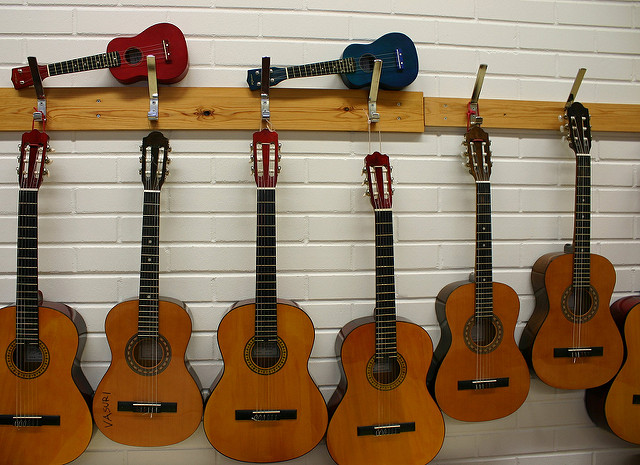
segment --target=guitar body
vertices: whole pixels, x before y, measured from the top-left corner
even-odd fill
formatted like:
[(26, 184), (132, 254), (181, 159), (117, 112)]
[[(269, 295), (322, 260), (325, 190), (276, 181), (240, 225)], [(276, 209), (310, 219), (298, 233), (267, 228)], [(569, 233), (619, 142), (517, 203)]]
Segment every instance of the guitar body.
[[(494, 338), (476, 353), (470, 332), (472, 328), (475, 308), (475, 284), (466, 280), (450, 284), (441, 290), (436, 301), (436, 311), (442, 332), (440, 341), (434, 355), (437, 368), (434, 391), (436, 400), (441, 409), (448, 415), (461, 421), (482, 421), (500, 418), (515, 412), (525, 400), (528, 394), (530, 381), (528, 367), (515, 342), (514, 333), (519, 311), (519, 299), (514, 290), (505, 284), (493, 282), (493, 325), (496, 330)], [(508, 386), (482, 389), (460, 389), (458, 383), (465, 380), (471, 380), (478, 378), (508, 378)], [(478, 372), (478, 366), (484, 367)]]
[[(541, 380), (551, 386), (564, 389), (583, 389), (603, 385), (613, 378), (620, 367), (623, 357), (623, 344), (619, 332), (608, 308), (615, 283), (615, 271), (611, 263), (600, 255), (590, 254), (590, 291), (592, 304), (590, 309), (581, 316), (576, 316), (568, 302), (572, 286), (573, 254), (552, 253), (543, 256), (537, 260), (532, 269), (532, 282), (536, 300), (536, 307), (522, 335), (520, 346), (527, 360)], [(564, 357), (554, 356), (554, 349), (571, 347), (577, 344), (582, 347), (598, 347), (603, 349), (602, 356), (582, 357)], [(567, 315), (571, 316), (575, 320), (582, 320), (574, 323)], [(573, 335), (579, 332), (579, 342)]]
[[(137, 446), (159, 446), (173, 444), (188, 438), (197, 428), (201, 420), (203, 400), (198, 384), (185, 359), (185, 353), (191, 334), (191, 320), (183, 305), (163, 297), (158, 303), (159, 319), (159, 341), (165, 340), (167, 345), (159, 344), (161, 355), (156, 374), (151, 373), (151, 368), (139, 365), (128, 344), (138, 333), (138, 299), (121, 302), (110, 311), (105, 322), (105, 330), (111, 351), (111, 364), (98, 386), (93, 404), (95, 422), (104, 435), (116, 442)], [(177, 411), (151, 414), (118, 409), (118, 402), (169, 402), (176, 403)], [(168, 345), (170, 353), (165, 349)]]
[[(423, 465), (432, 460), (440, 450), (444, 439), (444, 423), (442, 415), (427, 389), (426, 380), (433, 349), (430, 337), (420, 326), (404, 321), (396, 321), (398, 354), (406, 361), (403, 380), (399, 384), (386, 385), (384, 389), (378, 389), (370, 380), (371, 368), (368, 364), (375, 354), (375, 324), (371, 316), (352, 321), (341, 330), (338, 341), (342, 372), (342, 379), (329, 404), (332, 414), (327, 433), (327, 447), (334, 461), (341, 465), (386, 465), (390, 464)], [(384, 435), (358, 435), (358, 427), (374, 425), (387, 425), (393, 423), (414, 423), (416, 430)]]
[[(356, 72), (341, 74), (342, 80), (348, 88), (360, 88), (371, 85), (373, 62), (377, 58), (382, 59), (383, 63), (380, 80), (380, 87), (384, 89), (396, 90), (406, 87), (414, 81), (418, 72), (418, 58), (414, 43), (406, 35), (399, 33), (388, 33), (369, 44), (352, 44), (346, 47), (341, 58), (354, 58), (356, 65)], [(403, 59), (403, 68), (401, 69), (394, 65), (397, 50), (401, 50)]]
[(623, 335), (625, 344), (625, 357), (622, 367), (612, 382), (600, 387), (587, 390), (585, 399), (588, 413), (594, 422), (600, 426), (608, 428), (619, 437), (634, 444), (640, 444), (640, 296), (630, 296), (618, 300), (611, 306), (611, 312)]
[[(80, 369), (80, 355), (83, 341), (79, 338), (78, 329), (71, 318), (80, 317), (66, 305), (43, 301), (38, 309), (39, 319), (39, 339), (46, 348), (47, 359), (41, 364), (40, 369), (30, 372), (35, 376), (30, 379), (16, 376), (16, 367), (7, 349), (15, 342), (15, 334), (5, 329), (16, 327), (16, 306), (6, 307), (0, 310), (0, 343), (3, 355), (8, 354), (0, 365), (0, 415), (42, 415), (58, 417), (59, 425), (17, 427), (0, 423), (0, 464), (65, 464), (75, 459), (86, 449), (92, 436), (93, 424), (88, 402), (91, 396), (91, 389)], [(16, 394), (18, 389), (22, 390), (21, 398), (17, 399)], [(23, 403), (24, 407), (18, 411), (16, 403)]]
[[(222, 454), (233, 459), (248, 462), (277, 462), (299, 457), (314, 448), (325, 434), (327, 423), (327, 411), (324, 399), (309, 374), (307, 365), (314, 339), (314, 329), (310, 318), (292, 302), (279, 300), (277, 306), (278, 336), (285, 349), (274, 369), (267, 369), (260, 375), (258, 367), (251, 368), (245, 357), (245, 347), (253, 340), (256, 309), (254, 300), (237, 303), (221, 321), (218, 331), (218, 341), (224, 362), (224, 370), (214, 384), (204, 410), (204, 430), (211, 444)], [(236, 420), (237, 410), (296, 409), (297, 415), (295, 419), (283, 419), (272, 421)]]
[[(160, 23), (150, 27), (133, 37), (118, 37), (110, 41), (107, 47), (107, 52), (116, 51), (120, 52), (122, 62), (121, 66), (108, 69), (120, 83), (128, 84), (147, 79), (148, 74), (146, 60), (147, 55), (152, 54), (156, 56), (157, 69), (156, 70), (158, 82), (168, 84), (180, 81), (186, 74), (188, 70), (188, 53), (185, 39), (183, 34), (177, 26), (167, 23)], [(164, 59), (162, 44), (163, 40), (169, 43), (171, 56), (169, 61)]]

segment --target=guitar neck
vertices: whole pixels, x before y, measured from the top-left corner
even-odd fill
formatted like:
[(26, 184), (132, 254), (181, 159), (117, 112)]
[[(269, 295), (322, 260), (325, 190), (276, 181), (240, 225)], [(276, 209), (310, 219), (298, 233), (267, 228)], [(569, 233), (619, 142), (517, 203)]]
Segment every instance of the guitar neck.
[(39, 302), (38, 289), (38, 189), (19, 189), (18, 218), (17, 258), (16, 319), (16, 340), (18, 344), (38, 344), (39, 338), (38, 311)]
[(257, 188), (257, 231), (256, 254), (256, 281), (255, 304), (256, 308), (255, 323), (255, 336), (257, 341), (272, 342), (277, 341), (277, 300), (276, 277), (276, 239), (275, 188)]
[(54, 63), (47, 65), (49, 76), (73, 73), (84, 71), (107, 68), (119, 67), (121, 64), (121, 57), (117, 51), (107, 53), (103, 53), (91, 56), (85, 57)]
[(327, 61), (317, 63), (286, 67), (286, 78), (309, 77), (334, 74), (342, 74), (356, 72), (356, 64), (354, 59), (350, 57), (350, 58)]
[(476, 254), (474, 275), (475, 277), (475, 313), (476, 319), (481, 318), (493, 319), (493, 289), (492, 266), (492, 244), (491, 211), (491, 190), (489, 181), (478, 181), (476, 184)]
[(388, 209), (375, 209), (375, 240), (376, 262), (376, 304), (374, 316), (376, 333), (376, 357), (381, 360), (396, 356), (397, 348), (395, 293), (393, 240), (393, 224), (392, 211)]
[(582, 288), (590, 286), (590, 234), (591, 200), (591, 159), (589, 154), (580, 154), (576, 153), (576, 183), (575, 206), (574, 229), (574, 257), (573, 282), (574, 288)]
[(158, 318), (159, 312), (158, 308), (159, 302), (159, 225), (160, 191), (144, 190), (144, 197), (141, 254), (140, 279), (138, 323), (138, 334), (142, 336), (158, 336)]

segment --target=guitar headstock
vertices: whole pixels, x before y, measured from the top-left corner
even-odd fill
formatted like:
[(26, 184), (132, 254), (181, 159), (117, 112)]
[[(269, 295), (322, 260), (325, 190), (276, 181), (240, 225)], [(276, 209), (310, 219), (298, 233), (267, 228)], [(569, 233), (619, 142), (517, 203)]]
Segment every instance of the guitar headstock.
[(164, 183), (166, 177), (169, 173), (167, 166), (170, 162), (168, 154), (171, 150), (169, 146), (169, 141), (160, 131), (154, 131), (144, 137), (140, 149), (142, 153), (140, 160), (142, 165), (140, 171), (143, 185), (145, 190), (150, 190), (159, 191)]
[(278, 133), (266, 128), (258, 132), (254, 132), (253, 137), (251, 160), (252, 164), (251, 168), (258, 188), (272, 188), (276, 186), (278, 174), (280, 170), (279, 161), (280, 161)]
[(25, 189), (38, 189), (41, 185), (44, 176), (49, 174), (44, 165), (50, 163), (47, 155), (49, 136), (45, 133), (33, 128), (33, 130), (24, 133), (19, 147), (20, 153), (18, 157), (18, 166), (17, 170), (19, 186)]
[[(250, 90), (261, 90), (262, 74), (262, 70), (259, 68), (254, 69), (248, 70), (247, 75), (247, 82), (249, 86)], [(286, 69), (281, 67), (270, 67), (270, 81), (269, 85), (274, 86), (286, 79)]]
[(577, 154), (590, 154), (591, 144), (590, 119), (588, 109), (578, 102), (573, 102), (566, 110), (565, 118), (567, 119), (567, 123), (566, 127), (568, 131), (569, 147)]
[(368, 186), (367, 195), (369, 195), (371, 203), (374, 209), (390, 209), (392, 205), (392, 197), (393, 191), (392, 184), (391, 169), (388, 156), (379, 152), (375, 152), (365, 157), (365, 165), (363, 169), (363, 173), (366, 177)]
[[(18, 90), (32, 86), (34, 84), (30, 68), (29, 66), (25, 66), (21, 67), (12, 69), (12, 74), (11, 78), (14, 88)], [(38, 65), (39, 72), (41, 79), (43, 79), (49, 76), (48, 69), (47, 65)]]
[(466, 165), (476, 181), (489, 181), (491, 173), (492, 164), (491, 160), (490, 141), (488, 135), (479, 125), (474, 125), (466, 132), (463, 144), (467, 152), (462, 156), (466, 157)]

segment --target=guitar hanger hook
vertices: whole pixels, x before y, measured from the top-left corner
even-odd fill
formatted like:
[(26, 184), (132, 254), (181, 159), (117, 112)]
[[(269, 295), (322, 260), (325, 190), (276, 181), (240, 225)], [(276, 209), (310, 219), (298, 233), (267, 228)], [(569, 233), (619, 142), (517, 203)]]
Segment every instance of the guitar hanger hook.
[(586, 68), (580, 68), (577, 74), (571, 89), (569, 96), (565, 105), (565, 110), (570, 107), (573, 103), (575, 99), (580, 86), (582, 82), (584, 76), (586, 72)]
[(472, 93), (471, 99), (468, 104), (467, 117), (467, 130), (469, 130), (472, 125), (481, 125), (483, 120), (479, 113), (479, 109), (478, 102), (479, 96), (483, 83), (487, 68), (487, 64), (480, 64), (477, 74), (476, 79)]
[(42, 82), (38, 67), (37, 59), (31, 56), (27, 57), (37, 99), (37, 106), (36, 110), (33, 114), (33, 121), (43, 122), (43, 127), (46, 121), (46, 99)]

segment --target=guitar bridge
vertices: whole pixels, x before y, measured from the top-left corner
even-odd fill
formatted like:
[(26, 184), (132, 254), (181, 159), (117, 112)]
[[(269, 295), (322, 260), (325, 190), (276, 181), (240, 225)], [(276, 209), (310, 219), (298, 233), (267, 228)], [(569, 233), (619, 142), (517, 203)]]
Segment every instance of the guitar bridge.
[(169, 42), (163, 39), (162, 41), (163, 51), (166, 63), (171, 63), (171, 56), (170, 47)]
[(484, 379), (468, 380), (464, 380), (458, 381), (458, 390), (478, 390), (494, 388), (505, 387), (509, 386), (509, 377), (504, 377), (502, 378)]
[(554, 358), (573, 358), (590, 357), (603, 356), (603, 347), (599, 346), (594, 347), (589, 347), (567, 348), (554, 348)]
[(241, 421), (251, 420), (252, 421), (268, 421), (291, 420), (297, 419), (297, 409), (292, 409), (288, 410), (235, 410), (235, 419)]
[(44, 415), (22, 416), (4, 415), (0, 415), (0, 425), (8, 425), (18, 427), (52, 426), (60, 426), (60, 416), (56, 415)]
[(396, 58), (396, 66), (398, 71), (400, 71), (404, 70), (404, 62), (402, 49), (397, 49), (395, 50)]
[(135, 402), (119, 401), (118, 404), (117, 410), (123, 412), (146, 413), (177, 413), (177, 403), (173, 402)]
[(357, 426), (357, 436), (384, 436), (415, 431), (415, 422), (404, 422), (406, 423), (401, 423), (382, 425)]

